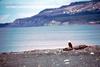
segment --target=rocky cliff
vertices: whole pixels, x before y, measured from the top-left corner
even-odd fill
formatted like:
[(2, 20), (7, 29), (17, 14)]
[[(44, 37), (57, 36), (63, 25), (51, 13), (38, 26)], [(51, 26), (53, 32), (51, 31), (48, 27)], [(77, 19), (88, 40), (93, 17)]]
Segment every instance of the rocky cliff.
[(58, 8), (46, 9), (42, 11), (38, 14), (34, 16), (26, 18), (17, 19), (12, 23), (6, 25), (6, 27), (28, 27), (37, 26), (52, 25), (59, 25), (74, 24), (100, 24), (100, 3), (99, 1), (93, 2), (95, 1), (85, 1), (83, 2), (76, 2), (72, 3), (69, 5), (65, 5)]

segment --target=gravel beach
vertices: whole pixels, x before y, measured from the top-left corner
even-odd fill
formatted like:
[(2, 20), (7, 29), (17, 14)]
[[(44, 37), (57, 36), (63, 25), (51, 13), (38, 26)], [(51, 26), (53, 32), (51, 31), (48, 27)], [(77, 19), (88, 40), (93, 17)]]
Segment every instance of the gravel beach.
[(75, 49), (67, 51), (63, 51), (63, 49), (53, 49), (37, 50), (26, 51), (20, 52), (14, 52), (4, 53), (0, 53), (0, 67), (100, 67), (100, 46), (89, 46), (83, 49), (81, 49), (75, 50)]

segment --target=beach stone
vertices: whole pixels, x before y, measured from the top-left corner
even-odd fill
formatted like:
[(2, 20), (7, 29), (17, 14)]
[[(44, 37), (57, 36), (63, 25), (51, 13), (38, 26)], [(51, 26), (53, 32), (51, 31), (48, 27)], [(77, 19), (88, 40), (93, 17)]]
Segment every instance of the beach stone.
[(90, 52), (91, 55), (94, 55), (94, 52)]
[(70, 60), (69, 59), (65, 59), (64, 62), (64, 64), (70, 64)]
[(65, 62), (65, 64), (70, 64), (70, 62)]
[(65, 59), (64, 62), (69, 62), (70, 60), (69, 59)]

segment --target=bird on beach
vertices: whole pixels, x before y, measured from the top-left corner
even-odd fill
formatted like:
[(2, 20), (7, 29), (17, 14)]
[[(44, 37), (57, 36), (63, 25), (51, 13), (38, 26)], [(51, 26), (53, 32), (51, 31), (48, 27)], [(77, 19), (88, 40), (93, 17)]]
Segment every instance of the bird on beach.
[(69, 48), (72, 48), (73, 50), (73, 48), (72, 44), (70, 40), (68, 40), (68, 44)]

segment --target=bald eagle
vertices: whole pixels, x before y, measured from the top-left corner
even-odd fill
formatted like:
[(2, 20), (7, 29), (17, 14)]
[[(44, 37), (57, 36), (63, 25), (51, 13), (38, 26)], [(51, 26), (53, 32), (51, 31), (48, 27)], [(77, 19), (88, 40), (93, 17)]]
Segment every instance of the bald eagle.
[(73, 47), (71, 41), (68, 41), (68, 46), (73, 49)]

